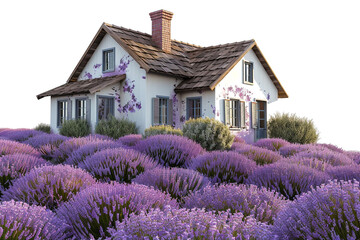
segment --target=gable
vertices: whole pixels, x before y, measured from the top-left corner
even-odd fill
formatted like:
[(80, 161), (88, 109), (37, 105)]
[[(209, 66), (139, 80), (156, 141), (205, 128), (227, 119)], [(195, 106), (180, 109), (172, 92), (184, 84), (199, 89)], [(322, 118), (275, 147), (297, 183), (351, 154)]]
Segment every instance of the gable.
[(209, 89), (213, 90), (217, 85), (245, 55), (248, 51), (253, 50), (273, 83), (277, 89), (279, 98), (287, 98), (288, 96), (264, 57), (254, 40), (245, 41), (228, 44), (209, 47), (202, 47), (171, 40), (172, 44), (171, 53), (166, 53), (155, 45), (151, 39), (151, 35), (104, 23), (99, 30), (87, 50), (67, 81), (77, 81), (81, 76), (88, 62), (98, 47), (103, 38), (108, 34), (122, 48), (147, 72), (152, 72), (164, 74), (182, 78), (184, 80), (175, 88), (175, 92), (196, 91)]

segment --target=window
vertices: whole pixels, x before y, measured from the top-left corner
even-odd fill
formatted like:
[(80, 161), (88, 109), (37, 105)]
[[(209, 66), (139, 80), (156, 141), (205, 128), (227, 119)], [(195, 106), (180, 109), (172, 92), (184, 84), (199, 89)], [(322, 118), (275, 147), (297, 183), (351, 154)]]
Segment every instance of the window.
[(230, 127), (233, 128), (239, 128), (240, 126), (240, 101), (238, 100), (230, 100), (229, 107), (229, 117)]
[(199, 97), (195, 97), (197, 98), (187, 98), (187, 119), (194, 118), (192, 119), (200, 118), (201, 116), (201, 98)]
[(66, 100), (62, 100), (57, 102), (57, 125), (58, 127), (62, 125), (66, 119), (67, 120), (70, 119), (69, 113), (69, 109), (71, 102), (71, 101)]
[(245, 102), (235, 99), (228, 100), (226, 99), (224, 100), (225, 124), (227, 125), (231, 128), (244, 128), (245, 126)]
[(109, 118), (109, 115), (113, 115), (114, 117), (114, 97), (112, 97), (98, 96), (97, 104), (98, 116), (98, 121), (105, 119), (103, 120), (105, 120)]
[(253, 64), (252, 62), (244, 61), (244, 83), (248, 83), (253, 84)]
[(75, 109), (76, 115), (76, 119), (83, 119), (87, 120), (90, 116), (86, 116), (88, 115), (88, 111), (90, 106), (88, 106), (89, 104), (89, 99), (77, 99), (76, 102), (76, 107), (75, 105), (76, 111)]
[(157, 98), (153, 98), (153, 125), (172, 125), (173, 123), (173, 111), (172, 100), (167, 97), (155, 97)]
[(103, 72), (111, 72), (115, 71), (115, 48), (110, 48), (112, 49), (107, 49), (103, 50), (103, 65), (102, 63), (103, 69), (102, 67)]
[(159, 123), (160, 125), (164, 125), (168, 124), (168, 99), (166, 98), (159, 98)]

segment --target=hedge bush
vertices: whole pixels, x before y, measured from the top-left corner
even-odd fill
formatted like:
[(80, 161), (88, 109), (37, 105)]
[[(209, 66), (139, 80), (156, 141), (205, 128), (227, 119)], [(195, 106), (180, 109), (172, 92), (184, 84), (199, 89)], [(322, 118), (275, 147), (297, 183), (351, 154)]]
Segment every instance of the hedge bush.
[(157, 135), (165, 134), (182, 136), (183, 134), (183, 132), (179, 129), (175, 129), (171, 126), (169, 125), (161, 125), (157, 126), (152, 126), (146, 129), (145, 130), (144, 138), (146, 138), (150, 136)]
[(41, 123), (37, 125), (34, 129), (34, 130), (41, 131), (47, 133), (51, 134), (49, 133), (51, 133), (51, 128), (49, 124)]
[(282, 113), (284, 114), (276, 113), (275, 115), (270, 117), (268, 124), (268, 131), (269, 137), (274, 138), (280, 138), (292, 143), (308, 144), (309, 143), (316, 143), (319, 137), (318, 131), (315, 127), (313, 121), (306, 118), (300, 118), (294, 114)]
[(193, 140), (201, 145), (205, 149), (209, 151), (216, 150), (222, 150), (229, 149), (232, 145), (234, 138), (230, 131), (228, 127), (219, 121), (215, 120), (216, 119), (205, 117), (207, 118), (203, 118), (191, 119), (186, 121), (183, 127), (183, 135)]
[(117, 139), (126, 135), (133, 134), (137, 134), (138, 130), (135, 122), (133, 122), (127, 119), (118, 119), (113, 116), (110, 116), (110, 118), (106, 120), (100, 120), (95, 129), (95, 133), (108, 136), (114, 139)]
[(68, 120), (63, 123), (59, 131), (60, 134), (64, 136), (71, 137), (83, 137), (89, 135), (91, 132), (90, 126), (86, 120), (82, 119), (74, 119), (72, 120)]

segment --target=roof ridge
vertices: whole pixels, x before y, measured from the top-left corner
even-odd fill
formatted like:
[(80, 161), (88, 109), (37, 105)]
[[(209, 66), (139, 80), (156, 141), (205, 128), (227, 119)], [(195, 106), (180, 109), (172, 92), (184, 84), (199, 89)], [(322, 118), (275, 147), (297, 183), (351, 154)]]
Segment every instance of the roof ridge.
[(204, 48), (202, 46), (194, 44), (189, 43), (174, 39), (171, 40), (174, 42), (176, 42), (187, 45), (200, 48)]
[(214, 48), (224, 47), (238, 44), (243, 43), (250, 42), (248, 43), (253, 42), (255, 42), (255, 40), (253, 39), (249, 40), (244, 40), (239, 42), (235, 42), (223, 44), (214, 45), (205, 47), (200, 48), (202, 49), (195, 49), (186, 51), (189, 52), (193, 52), (201, 50), (206, 50)]
[(153, 35), (143, 32), (142, 32), (128, 28), (122, 27), (123, 26), (118, 26), (113, 24), (105, 23), (106, 26), (119, 29), (121, 30), (125, 30), (140, 34), (150, 36), (150, 37)]

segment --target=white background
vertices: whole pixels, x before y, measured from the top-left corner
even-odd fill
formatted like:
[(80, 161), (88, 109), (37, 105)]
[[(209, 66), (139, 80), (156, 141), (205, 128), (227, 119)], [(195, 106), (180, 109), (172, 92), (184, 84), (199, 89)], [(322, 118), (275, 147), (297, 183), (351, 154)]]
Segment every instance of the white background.
[(203, 46), (208, 46), (251, 39), (255, 39), (264, 55), (288, 94), (290, 99), (283, 99), (271, 104), (270, 115), (276, 111), (294, 113), (300, 116), (312, 119), (320, 132), (320, 142), (331, 143), (348, 150), (360, 150), (359, 131), (360, 116), (358, 102), (360, 91), (359, 68), (360, 64), (360, 16), (357, 1), (344, 0), (340, 1), (315, 1), (311, 0), (293, 1), (268, 0), (208, 1), (154, 1), (93, 1), (69, 0), (57, 1), (22, 0), (18, 1), (2, 1), (0, 8), (0, 128), (33, 128), (39, 123), (50, 123), (50, 97), (37, 100), (36, 95), (65, 83), (103, 21), (109, 23), (151, 34), (151, 21), (148, 13), (162, 8), (173, 12), (171, 38)]

